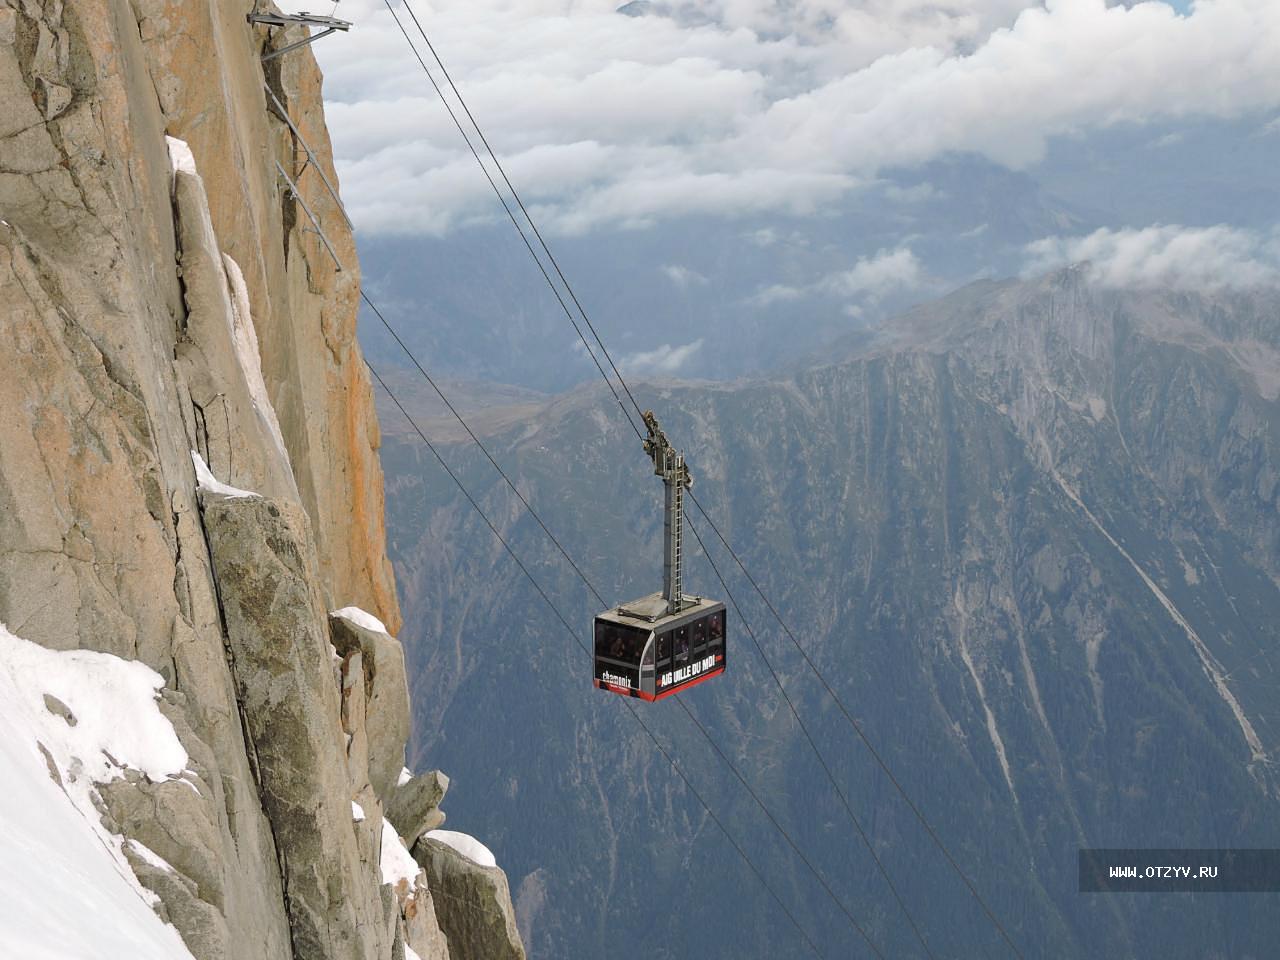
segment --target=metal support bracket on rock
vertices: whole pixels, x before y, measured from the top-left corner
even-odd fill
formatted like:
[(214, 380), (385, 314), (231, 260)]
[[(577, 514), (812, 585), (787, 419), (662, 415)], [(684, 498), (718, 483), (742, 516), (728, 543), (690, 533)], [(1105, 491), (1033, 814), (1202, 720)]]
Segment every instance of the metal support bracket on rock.
[(350, 28), (352, 23), (332, 17), (311, 14), (305, 12), (293, 15), (274, 13), (255, 13), (246, 15), (247, 21), (252, 24), (263, 24), (271, 28), (287, 27), (295, 25), (325, 27), (322, 32), (311, 35), (263, 55), (261, 59), (266, 62), (299, 48), (306, 46), (337, 31), (347, 32)]
[(288, 111), (269, 85), (264, 84), (264, 89), (278, 115), (288, 127), (303, 149), (307, 157), (307, 163), (297, 176), (299, 180), (307, 165), (315, 169), (343, 216), (348, 228), (354, 228), (354, 225), (346, 211), (338, 192), (325, 172), (316, 155), (303, 136), (300, 130), (289, 115)]
[(287, 184), (291, 195), (303, 209), (324, 246), (334, 261), (338, 271), (342, 272), (344, 268), (331, 243), (321, 228), (317, 219), (301, 195), (297, 185), (277, 159), (276, 164), (278, 173), (283, 177)]

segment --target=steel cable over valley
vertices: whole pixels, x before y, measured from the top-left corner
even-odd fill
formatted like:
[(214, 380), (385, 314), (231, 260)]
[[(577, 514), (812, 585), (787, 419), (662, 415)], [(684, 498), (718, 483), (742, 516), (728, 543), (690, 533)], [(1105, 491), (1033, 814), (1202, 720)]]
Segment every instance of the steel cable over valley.
[[(380, 321), (449, 411), (499, 474), (507, 486), (516, 496), (522, 505), (558, 550), (600, 605), (604, 606), (605, 602), (601, 594), (556, 536), (550, 530), (540, 515), (514, 483), (435, 380), (408, 347), (382, 311), (363, 290), (360, 295), (365, 303)], [(496, 529), (454, 472), (447, 464), (438, 450), (408, 413), (387, 384), (370, 363), (370, 370), (388, 395), (406, 418), (433, 455), (484, 520), (494, 534), (503, 540), (503, 545), (516, 561), (522, 571), (534, 585), (545, 602), (551, 605), (563, 625), (572, 632), (566, 620), (553, 605), (549, 597)], [(792, 713), (800, 723), (808, 740), (833, 787), (842, 801), (859, 835), (867, 847), (898, 902), (902, 907), (928, 956), (933, 956), (920, 933), (913, 917), (911, 917), (877, 855), (871, 845), (861, 825), (853, 814), (843, 793), (837, 784), (826, 762), (822, 757), (795, 709), (784, 689), (783, 694)], [(789, 836), (783, 831), (772, 812), (768, 809), (751, 788), (747, 786), (748, 791), (769, 820), (779, 829), (788, 843), (818, 880), (838, 907), (846, 916), (854, 928), (878, 957), (883, 955), (864, 929), (852, 915), (848, 909), (835, 895), (828, 882), (817, 870)], [(764, 661), (775, 682), (778, 683), (776, 671), (759, 643), (734, 599), (735, 610), (743, 621), (759, 654)], [(747, 781), (729, 758), (722, 753), (701, 724), (690, 714), (691, 718), (703, 735), (730, 768), (738, 780), (747, 785)], [(694, 535), (721, 583), (724, 584), (724, 579), (716, 565), (713, 557), (707, 553), (700, 537), (694, 528)], [(585, 651), (586, 649), (575, 633), (574, 638)], [(681, 705), (687, 712), (688, 708), (681, 701)]]
[[(602, 607), (606, 601), (409, 348), (384, 314), (362, 290), (362, 298), (436, 394), (488, 460)], [(807, 741), (815, 754), (862, 842), (875, 862), (878, 871), (885, 880), (927, 956), (932, 959), (933, 955), (915, 920), (903, 901), (863, 828), (856, 818), (843, 791), (836, 782), (827, 762), (822, 756), (808, 730), (801, 721), (794, 705), (782, 687), (775, 670), (735, 601), (735, 610), (745, 625), (758, 653), (764, 661), (770, 675), (776, 683), (790, 711), (799, 723)], [(637, 437), (642, 435), (547, 272), (538, 259), (524, 231), (504, 196), (500, 192), (490, 173), (486, 170), (472, 141), (415, 47), (414, 52), (439, 97), (440, 96), (451, 118), (466, 142), (473, 156), (481, 166), (509, 218), (520, 234), (531, 256), (534, 256), (541, 272), (608, 385)], [(522, 213), (529, 219), (538, 241), (554, 265), (555, 270), (568, 290), (611, 367), (616, 373), (618, 369), (569, 284), (553, 255), (551, 253), (519, 196), (500, 163), (496, 163), (504, 181), (511, 190)], [(828, 882), (813, 866), (807, 857), (787, 835), (786, 839), (857, 932), (877, 956), (882, 956), (879, 949), (849, 910), (837, 897)], [(736, 778), (746, 786), (752, 798), (776, 827), (780, 827), (776, 819), (751, 788), (741, 773), (727, 756), (718, 748), (707, 732), (691, 713), (690, 717), (716, 752), (730, 768)], [(412, 41), (390, 3), (387, 8), (412, 48)], [(634, 397), (619, 373), (618, 378), (628, 398), (643, 418), (643, 412), (640, 411)], [(716, 566), (714, 558), (703, 547), (703, 550), (717, 577), (723, 585), (724, 578)], [(490, 156), (498, 160), (477, 125), (477, 132)], [(405, 5), (425, 40), (425, 33), (411, 8)], [(474, 125), (475, 120), (465, 102), (462, 103), (467, 115)], [(439, 63), (438, 55), (428, 40), (426, 42)], [(694, 530), (695, 536), (701, 546), (701, 539)], [(447, 78), (453, 87), (452, 77)]]
[[(559, 609), (467, 488), (376, 369), (366, 359), (366, 364), (374, 377), (466, 499), (492, 532), (542, 599), (555, 615), (568, 634), (588, 657), (590, 652)], [(756, 877), (795, 927), (810, 950), (819, 957), (825, 956), (746, 852), (692, 783), (673, 757), (661, 743), (630, 702), (625, 703), (631, 715), (738, 853)]]
[[(833, 700), (860, 740), (871, 754), (894, 788), (902, 797), (932, 842), (943, 856), (1016, 957), (1023, 957), (1004, 927), (918, 807), (893, 773), (880, 753), (871, 742), (866, 733), (845, 706), (833, 688), (784, 621), (757, 581), (699, 500), (690, 492), (690, 496), (702, 516), (732, 557), (753, 588), (765, 603), (774, 618), (792, 643), (801, 654), (807, 666), (820, 681), (826, 694)], [(408, 0), (401, 0), (436, 63), (438, 64), (453, 94), (464, 111), (489, 156), (530, 227), (540, 247), (543, 251), (632, 406), (643, 420), (644, 413), (618, 368), (594, 324), (581, 303), (555, 257), (453, 80)], [(550, 276), (550, 273), (537, 253), (507, 200), (494, 179), (457, 114), (396, 13), (389, 0), (383, 0), (530, 254), (638, 438), (643, 436), (610, 377), (571, 312), (560, 290)], [(899, 897), (898, 900), (911, 923), (913, 929), (928, 953), (927, 946), (914, 920)], [(872, 849), (872, 854), (897, 899), (896, 890)], [(775, 675), (773, 676), (794, 714), (794, 708)], [(526, 507), (529, 507), (523, 497), (520, 498)], [(701, 545), (701, 538), (694, 532)], [(564, 553), (557, 540), (557, 547)], [(705, 553), (705, 544), (702, 544)]]
[[(577, 575), (600, 604), (604, 602), (598, 590), (549, 529), (538, 513), (514, 484), (509, 476), (497, 462), (432, 376), (425, 369), (403, 342), (377, 305), (362, 291), (362, 297), (370, 308), (380, 319), (455, 418), (484, 454), (535, 521), (568, 562)], [(752, 799), (822, 887), (834, 904), (844, 915), (855, 932), (859, 934), (876, 957), (883, 958), (884, 954), (849, 909), (836, 894), (828, 881), (816, 868), (777, 819), (775, 815), (761, 799), (735, 764), (718, 746), (705, 728), (689, 710), (682, 700), (677, 695), (676, 700), (689, 716), (701, 734), (738, 780), (746, 788)], [(437, 448), (398, 399), (384, 379), (379, 375), (374, 367), (366, 360), (367, 365), (377, 381), (428, 448), (437, 461), (445, 470), (458, 488), (515, 561), (524, 575), (528, 578), (544, 601), (551, 607), (560, 621), (585, 653), (590, 653), (546, 592), (486, 514), (455, 472), (449, 466)], [(771, 673), (776, 678), (776, 672), (747, 624), (757, 650)], [(709, 553), (707, 557), (721, 582), (725, 582)], [(627, 705), (632, 714), (644, 728), (645, 725), (629, 702)], [(854, 823), (859, 833), (871, 849), (860, 824), (855, 819)], [(818, 758), (830, 778), (830, 771), (819, 753)], [(843, 795), (832, 777), (832, 785), (843, 800)], [(646, 726), (645, 731), (657, 744), (656, 739)], [(879, 857), (871, 850), (873, 857), (880, 866)], [(928, 954), (932, 956), (922, 938), (922, 944)], [(911, 924), (915, 930), (915, 921), (909, 917)], [(685, 775), (677, 769), (683, 780)], [(789, 696), (787, 705), (791, 705)], [(708, 813), (714, 814), (708, 808)], [(885, 879), (889, 880), (886, 872)]]

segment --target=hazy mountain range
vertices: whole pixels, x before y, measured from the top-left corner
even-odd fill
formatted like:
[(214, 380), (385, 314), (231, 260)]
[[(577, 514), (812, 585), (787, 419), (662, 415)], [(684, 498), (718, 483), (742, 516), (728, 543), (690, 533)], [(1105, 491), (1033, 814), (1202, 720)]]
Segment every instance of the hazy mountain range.
[[(1075, 890), (1079, 846), (1280, 846), (1275, 806), (1277, 606), (1280, 601), (1280, 295), (1108, 289), (1081, 266), (1027, 281), (980, 282), (863, 332), (782, 374), (719, 383), (637, 382), (637, 393), (689, 453), (699, 496), (1029, 957), (1268, 957), (1280, 923), (1265, 897), (1082, 896)], [(453, 774), (450, 820), (486, 839), (506, 863), (533, 957), (802, 957), (802, 941), (616, 700), (590, 688), (589, 664), (393, 409), (382, 408), (390, 547), (402, 594), (416, 713), (414, 755)], [(661, 490), (602, 384), (550, 398), (515, 390), (494, 402), (473, 385), (467, 407), (492, 450), (611, 603), (658, 587)], [(923, 956), (731, 610), (731, 670), (686, 698), (889, 957)], [(1003, 956), (1000, 941), (720, 550), (714, 553), (938, 957)], [(828, 956), (864, 954), (844, 919), (677, 710), (668, 703), (644, 714)], [(496, 477), (405, 375), (394, 381), (444, 453), (584, 637), (595, 604)], [(703, 594), (723, 593), (700, 558), (686, 580)]]
[[(607, 229), (550, 238), (560, 262), (624, 370), (633, 375), (725, 379), (780, 370), (823, 348), (831, 340), (978, 279), (1042, 272), (1033, 246), (1047, 238), (1083, 238), (1095, 232), (1164, 226), (1175, 231), (1227, 229), (1270, 235), (1280, 204), (1273, 173), (1280, 130), (1261, 135), (1256, 120), (1144, 127), (1056, 141), (1046, 160), (1033, 171), (1015, 172), (974, 156), (957, 156), (890, 173), (836, 205), (798, 216), (687, 217), (648, 229)], [(373, 234), (360, 238), (366, 290), (436, 374), (562, 392), (597, 375), (508, 220), (457, 228), (446, 236)], [(361, 339), (374, 361), (403, 366), (399, 350), (371, 315), (366, 316)], [(1053, 266), (1080, 259), (1055, 253)]]

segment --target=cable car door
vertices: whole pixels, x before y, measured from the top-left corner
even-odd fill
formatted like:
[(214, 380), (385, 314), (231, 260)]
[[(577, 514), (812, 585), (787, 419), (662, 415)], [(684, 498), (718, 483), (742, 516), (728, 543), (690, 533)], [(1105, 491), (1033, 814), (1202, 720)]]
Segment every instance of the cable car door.
[(653, 696), (656, 692), (655, 667), (655, 655), (656, 637), (652, 632), (642, 654), (640, 669), (640, 692)]

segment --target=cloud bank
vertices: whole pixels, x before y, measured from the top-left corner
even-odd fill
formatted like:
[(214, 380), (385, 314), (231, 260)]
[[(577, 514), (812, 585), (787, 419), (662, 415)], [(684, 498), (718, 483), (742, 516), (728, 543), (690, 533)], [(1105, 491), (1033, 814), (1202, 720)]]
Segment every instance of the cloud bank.
[(1140, 229), (1116, 230), (1101, 229), (1081, 238), (1046, 238), (1029, 246), (1028, 272), (1039, 273), (1068, 264), (1088, 261), (1095, 278), (1104, 285), (1122, 288), (1159, 288), (1189, 291), (1208, 291), (1280, 285), (1280, 231), (1267, 234), (1220, 225), (1206, 228), (1161, 225)]
[(675, 286), (681, 288), (697, 285), (705, 285), (709, 282), (706, 276), (690, 268), (677, 264), (665, 264), (658, 269)]
[[(767, 307), (775, 304), (820, 296), (849, 302), (855, 306), (875, 304), (891, 294), (918, 287), (928, 279), (922, 263), (909, 247), (900, 247), (894, 250), (882, 249), (872, 256), (859, 258), (850, 270), (831, 273), (811, 284), (800, 286), (777, 284), (766, 286), (746, 299), (747, 303), (759, 307)], [(861, 309), (853, 309), (851, 313), (860, 315)]]
[(620, 369), (629, 374), (662, 374), (669, 375), (677, 373), (691, 361), (702, 348), (703, 340), (699, 339), (690, 343), (674, 347), (667, 344), (663, 344), (652, 350), (633, 353), (622, 357), (619, 362)]
[(892, 251), (882, 250), (873, 257), (860, 259), (851, 270), (834, 274), (826, 278), (822, 284), (823, 288), (834, 294), (844, 297), (861, 297), (875, 301), (896, 290), (909, 288), (919, 284), (923, 274), (922, 264), (909, 248), (903, 247)]
[[(1039, 161), (1050, 139), (1118, 125), (1206, 117), (1235, 117), (1280, 109), (1280, 4), (1273, 0), (1199, 0), (1185, 16), (1161, 0), (1111, 7), (1103, 0), (770, 0), (698, 0), (630, 6), (633, 16), (618, 14), (615, 0), (415, 0), (414, 7), (511, 174), (546, 227), (559, 233), (644, 224), (687, 215), (814, 214), (836, 204), (887, 168), (914, 165), (955, 152), (971, 152), (1016, 169)], [(345, 197), (358, 226), (367, 231), (443, 234), (463, 224), (495, 217), (496, 202), (390, 17), (378, 0), (346, 0), (341, 13), (357, 23), (350, 34), (317, 43)]]

